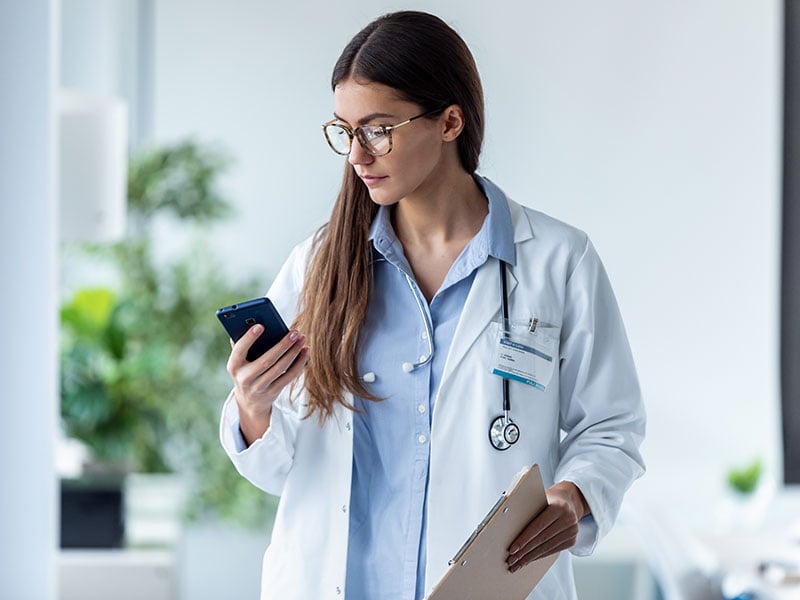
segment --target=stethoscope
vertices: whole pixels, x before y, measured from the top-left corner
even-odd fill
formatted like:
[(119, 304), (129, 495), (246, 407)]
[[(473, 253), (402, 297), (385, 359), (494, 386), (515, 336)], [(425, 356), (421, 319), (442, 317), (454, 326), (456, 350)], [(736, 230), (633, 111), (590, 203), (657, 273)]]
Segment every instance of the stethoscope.
[[(519, 426), (510, 419), (510, 409), (509, 380), (502, 376), (503, 400), (503, 413), (497, 416), (491, 421), (488, 434), (491, 445), (496, 449), (502, 451), (509, 448), (519, 440), (520, 432)], [(509, 318), (507, 284), (506, 280), (507, 263), (502, 260), (499, 261), (502, 292), (502, 307), (504, 330)]]
[[(506, 450), (519, 441), (520, 433), (519, 426), (510, 418), (510, 409), (509, 380), (503, 376), (502, 381), (503, 399), (502, 408), (503, 412), (492, 420), (488, 432), (489, 440), (493, 448), (502, 451)], [(420, 357), (419, 362), (403, 362), (402, 367), (404, 372), (409, 373), (427, 364), (432, 360), (434, 351), (433, 342), (433, 335), (419, 296), (410, 277), (406, 276), (406, 280), (416, 301), (424, 324), (429, 353)], [(503, 324), (507, 323), (509, 316), (507, 283), (506, 279), (507, 265), (506, 261), (500, 260), (499, 263), (502, 292), (502, 302)], [(362, 379), (367, 382), (375, 381), (374, 373), (367, 373)]]
[[(425, 337), (428, 346), (428, 350), (427, 354), (421, 356), (418, 362), (403, 362), (401, 366), (404, 372), (409, 373), (431, 362), (434, 354), (433, 339), (433, 334), (418, 292), (415, 287), (413, 280), (409, 275), (400, 269), (398, 270), (405, 278), (415, 300), (425, 328)], [(372, 383), (376, 381), (376, 375), (372, 372), (368, 372), (361, 376), (361, 380), (367, 383)], [(389, 262), (384, 256), (373, 257), (372, 264), (379, 262)]]

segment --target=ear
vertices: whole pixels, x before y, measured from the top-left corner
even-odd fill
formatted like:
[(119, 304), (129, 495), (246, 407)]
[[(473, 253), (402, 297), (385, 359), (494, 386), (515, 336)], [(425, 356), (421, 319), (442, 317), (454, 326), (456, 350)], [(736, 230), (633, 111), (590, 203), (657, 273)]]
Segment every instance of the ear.
[(459, 105), (453, 104), (444, 109), (440, 118), (442, 125), (442, 140), (446, 142), (454, 141), (461, 133), (465, 125), (465, 121), (463, 111)]

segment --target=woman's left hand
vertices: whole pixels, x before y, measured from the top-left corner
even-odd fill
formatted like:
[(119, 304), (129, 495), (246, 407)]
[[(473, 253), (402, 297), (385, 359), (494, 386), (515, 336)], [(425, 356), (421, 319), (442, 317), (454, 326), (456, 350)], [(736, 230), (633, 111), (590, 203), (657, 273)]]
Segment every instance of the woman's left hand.
[(582, 517), (587, 515), (590, 511), (583, 494), (573, 482), (563, 481), (554, 485), (546, 491), (548, 506), (535, 518), (531, 521), (509, 547), (509, 555), (506, 562), (509, 566), (509, 571), (513, 572), (533, 561), (569, 548), (575, 545), (579, 528), (578, 523)]

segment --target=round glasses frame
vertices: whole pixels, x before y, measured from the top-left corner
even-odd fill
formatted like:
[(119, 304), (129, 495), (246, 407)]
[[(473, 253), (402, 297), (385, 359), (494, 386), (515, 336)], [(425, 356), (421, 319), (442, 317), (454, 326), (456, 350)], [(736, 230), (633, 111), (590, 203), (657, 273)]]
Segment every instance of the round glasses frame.
[[(332, 150), (339, 155), (349, 156), (354, 136), (366, 153), (374, 157), (386, 156), (393, 149), (392, 131), (410, 123), (417, 119), (430, 116), (445, 109), (438, 108), (415, 116), (395, 125), (363, 125), (352, 129), (342, 123), (336, 118), (323, 124), (322, 126), (326, 141)], [(335, 128), (347, 134), (349, 142), (346, 151), (339, 150), (331, 140), (330, 128)], [(386, 151), (377, 151), (371, 147), (373, 140), (378, 137), (385, 139), (388, 144)]]

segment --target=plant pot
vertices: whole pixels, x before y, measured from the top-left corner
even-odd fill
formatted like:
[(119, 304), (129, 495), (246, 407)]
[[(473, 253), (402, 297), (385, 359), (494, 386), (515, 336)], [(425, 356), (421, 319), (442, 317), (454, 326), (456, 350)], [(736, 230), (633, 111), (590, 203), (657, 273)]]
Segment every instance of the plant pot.
[(123, 478), (110, 477), (89, 477), (61, 480), (60, 501), (61, 516), (60, 521), (60, 548), (119, 548), (123, 546), (125, 535), (125, 523), (123, 507)]
[(760, 528), (767, 514), (775, 493), (775, 487), (773, 483), (766, 481), (758, 486), (753, 492), (745, 494), (734, 490), (728, 490), (722, 502), (718, 515), (720, 530), (726, 532), (754, 532)]
[(125, 500), (124, 505), (126, 526), (125, 537), (127, 546), (133, 548), (164, 548), (173, 547), (177, 544), (180, 534), (184, 511), (185, 487), (183, 480), (177, 474), (156, 474), (132, 473), (125, 478)]

